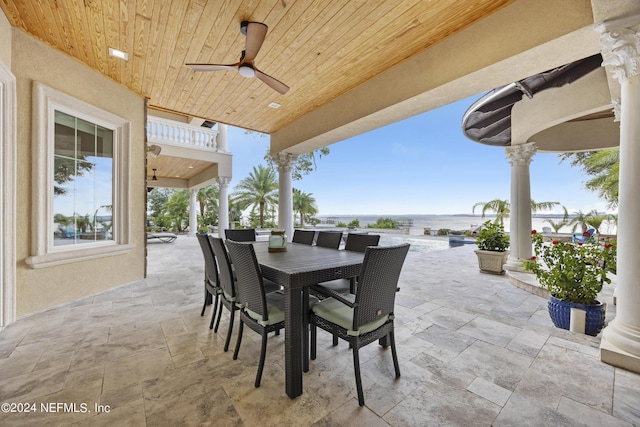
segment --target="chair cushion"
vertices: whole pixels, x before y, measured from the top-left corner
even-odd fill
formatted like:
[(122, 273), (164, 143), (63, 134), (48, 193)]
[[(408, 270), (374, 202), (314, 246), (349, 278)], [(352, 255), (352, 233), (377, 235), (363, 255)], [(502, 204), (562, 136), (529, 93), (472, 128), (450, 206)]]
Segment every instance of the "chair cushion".
[(316, 286), (321, 286), (327, 289), (332, 290), (341, 294), (350, 294), (350, 280), (346, 279), (337, 279), (320, 283)]
[(263, 326), (272, 325), (284, 321), (285, 317), (284, 308), (284, 294), (277, 292), (266, 294), (268, 318), (268, 321), (264, 321), (261, 315), (249, 309), (245, 308), (247, 314), (259, 324)]
[(224, 298), (228, 301), (230, 302), (234, 302), (236, 301), (236, 297), (233, 297), (226, 292), (223, 291)]
[[(345, 329), (350, 336), (359, 336), (375, 330), (387, 322), (391, 317), (387, 315), (377, 320), (361, 326), (358, 330), (353, 330), (353, 308), (350, 307), (333, 298), (328, 298), (312, 306), (312, 311), (318, 316)], [(346, 296), (349, 299), (353, 300), (355, 296), (351, 294)]]
[(320, 299), (312, 295), (309, 295), (308, 302), (308, 307), (311, 308), (321, 301), (320, 300)]

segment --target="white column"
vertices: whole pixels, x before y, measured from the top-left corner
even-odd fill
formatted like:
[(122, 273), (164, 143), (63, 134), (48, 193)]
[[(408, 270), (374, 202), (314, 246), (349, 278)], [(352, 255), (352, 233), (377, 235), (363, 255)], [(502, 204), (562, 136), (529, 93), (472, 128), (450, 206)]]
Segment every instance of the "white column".
[(190, 202), (189, 207), (189, 229), (188, 236), (195, 236), (198, 230), (197, 215), (197, 195), (198, 189), (189, 189)]
[(229, 215), (228, 192), (228, 187), (232, 177), (218, 177), (217, 181), (219, 185), (219, 199), (218, 203), (219, 209), (218, 234), (219, 238), (224, 238), (224, 230), (229, 228)]
[(516, 144), (504, 149), (511, 166), (510, 222), (510, 252), (505, 269), (514, 271), (523, 270), (522, 261), (530, 258), (532, 253), (531, 236), (531, 206), (530, 173), (529, 166), (533, 156), (537, 150), (535, 143)]
[(296, 161), (298, 156), (294, 154), (283, 152), (279, 152), (272, 155), (273, 161), (278, 165), (279, 179), (279, 198), (278, 225), (280, 229), (284, 229), (287, 236), (290, 242), (293, 235), (294, 225), (292, 194), (292, 168)]
[(617, 283), (616, 292), (617, 297), (616, 316), (603, 331), (601, 346), (601, 360), (607, 363), (640, 373), (640, 264), (638, 260), (640, 256), (640, 199), (637, 194), (640, 177), (640, 89), (640, 14), (632, 17), (601, 24), (597, 28), (601, 33), (601, 42), (604, 65), (609, 66), (613, 76), (621, 85), (620, 116), (620, 159), (619, 182)]
[(218, 123), (218, 134), (216, 139), (217, 143), (217, 151), (227, 153), (228, 151), (228, 127), (226, 124)]

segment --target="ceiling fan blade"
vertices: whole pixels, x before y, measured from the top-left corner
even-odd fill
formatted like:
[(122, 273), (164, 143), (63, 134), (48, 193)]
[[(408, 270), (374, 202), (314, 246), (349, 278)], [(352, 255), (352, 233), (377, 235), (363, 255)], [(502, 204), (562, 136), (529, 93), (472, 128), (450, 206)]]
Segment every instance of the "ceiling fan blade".
[(233, 64), (197, 64), (191, 63), (185, 65), (191, 68), (195, 71), (205, 72), (212, 71), (238, 70), (239, 63)]
[(252, 62), (257, 55), (263, 43), (267, 33), (268, 28), (265, 24), (257, 22), (249, 22), (247, 26), (245, 47), (244, 62)]
[(288, 86), (274, 78), (266, 74), (255, 68), (256, 77), (269, 86), (283, 95), (287, 93), (290, 88)]

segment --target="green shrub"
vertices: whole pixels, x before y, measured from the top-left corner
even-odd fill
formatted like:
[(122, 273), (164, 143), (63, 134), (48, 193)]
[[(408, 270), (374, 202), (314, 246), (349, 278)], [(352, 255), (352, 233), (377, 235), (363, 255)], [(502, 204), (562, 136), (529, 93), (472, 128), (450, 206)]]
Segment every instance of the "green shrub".
[(385, 218), (378, 218), (375, 224), (368, 224), (367, 227), (369, 228), (390, 229), (397, 229), (398, 227), (398, 222), (388, 217), (383, 217)]
[(476, 242), (478, 249), (482, 250), (502, 252), (506, 251), (506, 250), (509, 245), (509, 236), (505, 235), (504, 228), (500, 223), (493, 223), (490, 221), (486, 221), (479, 232)]

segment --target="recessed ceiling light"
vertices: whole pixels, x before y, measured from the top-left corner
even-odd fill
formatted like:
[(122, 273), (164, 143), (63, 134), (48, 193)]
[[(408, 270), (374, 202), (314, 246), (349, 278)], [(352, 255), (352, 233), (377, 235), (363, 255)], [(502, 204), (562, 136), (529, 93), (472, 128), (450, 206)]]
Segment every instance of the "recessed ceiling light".
[(128, 60), (128, 53), (111, 47), (109, 47), (109, 55), (111, 56), (125, 60)]
[(268, 104), (268, 107), (276, 109), (281, 107), (281, 104), (274, 102), (270, 102), (272, 103)]
[(193, 169), (195, 167), (193, 165), (189, 165), (188, 167), (189, 169)]

